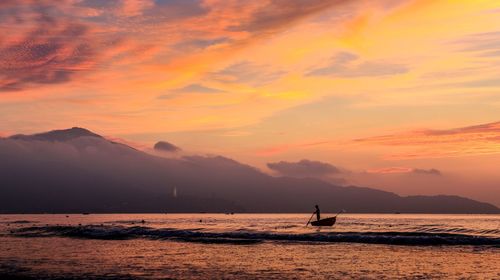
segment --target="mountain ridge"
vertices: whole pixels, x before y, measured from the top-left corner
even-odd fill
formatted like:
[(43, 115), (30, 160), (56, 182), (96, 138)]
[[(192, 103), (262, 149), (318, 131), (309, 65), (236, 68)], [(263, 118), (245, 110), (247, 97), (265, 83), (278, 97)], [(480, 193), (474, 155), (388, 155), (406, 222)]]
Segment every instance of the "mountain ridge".
[(343, 187), (319, 180), (310, 178), (273, 177), (253, 167), (222, 156), (186, 156), (179, 158), (162, 158), (135, 149), (124, 144), (116, 143), (86, 129), (76, 127), (69, 129), (21, 136), (17, 135), (0, 139), (0, 159), (0, 177), (4, 179), (0, 192), (0, 213), (44, 212), (214, 212), (309, 212), (313, 204), (320, 204), (325, 212), (334, 212), (344, 208), (350, 212), (419, 213), (500, 213), (500, 209), (490, 204), (452, 195), (430, 196), (400, 196), (396, 194), (369, 188), (353, 186)]
[(66, 129), (54, 130), (30, 135), (20, 134), (13, 135), (7, 138), (18, 140), (31, 140), (52, 141), (58, 141), (62, 142), (77, 138), (86, 136), (91, 137), (103, 138), (103, 137), (84, 128), (78, 127), (71, 127), (73, 128)]

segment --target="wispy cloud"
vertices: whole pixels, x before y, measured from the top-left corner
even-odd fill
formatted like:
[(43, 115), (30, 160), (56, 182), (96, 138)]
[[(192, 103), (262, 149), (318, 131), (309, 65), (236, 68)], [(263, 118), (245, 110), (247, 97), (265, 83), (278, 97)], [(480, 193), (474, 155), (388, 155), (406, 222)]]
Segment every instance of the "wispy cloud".
[(199, 84), (191, 84), (184, 87), (177, 89), (173, 90), (174, 92), (181, 93), (219, 93), (224, 92), (223, 90), (207, 87), (203, 85)]
[(208, 87), (201, 84), (190, 84), (188, 85), (180, 88), (174, 89), (169, 91), (170, 93), (158, 96), (159, 99), (170, 99), (178, 97), (179, 95), (188, 94), (209, 94), (224, 93), (225, 91), (220, 89)]
[(108, 31), (94, 22), (87, 20), (97, 14), (85, 9), (86, 13), (66, 1), (55, 2), (51, 1), (28, 2), (21, 1), (5, 6), (0, 12), (1, 32), (9, 35), (4, 37), (0, 42), (0, 91), (15, 91), (42, 85), (67, 83), (73, 80), (80, 74), (103, 67), (112, 61), (121, 60), (147, 50), (144, 44), (135, 44), (126, 38), (124, 34)]
[(485, 124), (449, 129), (444, 129), (440, 130), (430, 129), (419, 130), (387, 135), (356, 139), (353, 142), (365, 145), (377, 145), (407, 148), (407, 151), (388, 155), (385, 158), (392, 159), (429, 158), (450, 157), (487, 154), (495, 154), (500, 153), (500, 122), (494, 122)]
[(405, 173), (409, 173), (414, 169), (407, 167), (385, 167), (383, 168), (369, 169), (365, 171), (369, 173), (380, 174), (394, 174)]
[(439, 170), (434, 168), (429, 169), (425, 169), (415, 168), (412, 172), (416, 174), (424, 175), (441, 176), (442, 174), (443, 173)]
[(20, 37), (2, 41), (0, 47), (0, 90), (19, 90), (31, 84), (55, 84), (69, 81), (75, 73), (95, 66), (95, 59), (99, 52), (98, 43), (93, 40), (90, 26), (51, 15), (59, 12), (56, 8), (39, 5), (24, 13), (18, 11), (17, 7), (5, 8), (0, 17), (6, 17), (2, 22), (18, 20), (22, 22), (30, 20), (35, 26)]
[(294, 1), (280, 0), (271, 0), (266, 4), (253, 11), (248, 17), (248, 18), (237, 24), (228, 27), (229, 30), (238, 31), (244, 31), (258, 33), (265, 33), (274, 32), (280, 29), (318, 12), (323, 12), (332, 7), (344, 5), (346, 1), (332, 0), (298, 0)]
[(327, 64), (321, 67), (314, 69), (305, 74), (308, 76), (328, 76), (345, 78), (366, 77), (375, 77), (393, 75), (402, 74), (408, 72), (408, 67), (402, 64), (377, 61), (361, 61), (357, 55), (347, 52), (340, 52), (331, 58)]
[(474, 52), (477, 56), (482, 57), (495, 57), (500, 56), (500, 30), (495, 32), (488, 32), (471, 34), (467, 35), (460, 39), (453, 41), (452, 44), (458, 47), (461, 51), (468, 52)]
[[(7, 35), (0, 40), (0, 91), (22, 90), (36, 86), (67, 83), (76, 80), (79, 74), (94, 72), (126, 63), (139, 63), (155, 57), (155, 61), (149, 63), (155, 71), (159, 66), (164, 71), (169, 69), (168, 65), (179, 71), (180, 60), (186, 59), (183, 63), (191, 63), (190, 57), (202, 55), (195, 51), (211, 51), (211, 46), (220, 45), (226, 47), (225, 52), (241, 49), (256, 42), (252, 38), (290, 26), (300, 19), (326, 10), (337, 5), (343, 5), (342, 1), (329, 0), (325, 1), (286, 1), (276, 0), (254, 3), (190, 0), (120, 0), (98, 1), (93, 0), (71, 1), (26, 1), (2, 1), (0, 13), (0, 32)], [(281, 76), (281, 71), (270, 70), (270, 66), (256, 65), (246, 62), (231, 66), (219, 73), (219, 78), (229, 81), (264, 84)], [(112, 73), (113, 79), (120, 73), (119, 69), (113, 69)]]
[(286, 72), (282, 70), (275, 69), (270, 65), (263, 65), (252, 63), (247, 61), (243, 61), (238, 63), (233, 64), (219, 71), (213, 73), (209, 75), (209, 77), (218, 81), (226, 83), (245, 83), (250, 84), (256, 86), (260, 86), (274, 81), (278, 79), (283, 76)]
[(195, 39), (186, 38), (186, 40), (182, 41), (176, 45), (176, 47), (181, 48), (194, 50), (203, 49), (210, 47), (216, 46), (217, 45), (226, 44), (231, 42), (231, 39), (228, 37), (219, 37), (217, 38)]
[(93, 10), (89, 15), (94, 17), (94, 20), (107, 21), (110, 17), (121, 18), (134, 18), (134, 20), (146, 23), (170, 21), (203, 15), (208, 13), (208, 9), (204, 7), (202, 1), (198, 0), (110, 0), (104, 1), (88, 0), (84, 0), (74, 5), (77, 7), (84, 7)]
[(378, 174), (404, 174), (425, 175), (440, 176), (443, 174), (439, 170), (434, 168), (428, 169), (413, 168), (407, 167), (383, 167), (385, 168), (380, 168), (370, 169), (366, 170), (367, 173)]

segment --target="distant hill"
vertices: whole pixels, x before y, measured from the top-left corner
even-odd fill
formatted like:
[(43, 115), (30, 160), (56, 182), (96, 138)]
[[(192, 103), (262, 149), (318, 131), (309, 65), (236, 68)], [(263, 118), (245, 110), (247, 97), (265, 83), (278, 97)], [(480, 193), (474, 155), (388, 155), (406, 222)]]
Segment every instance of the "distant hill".
[(0, 138), (0, 213), (129, 212), (311, 212), (315, 204), (319, 204), (324, 212), (334, 212), (344, 208), (349, 212), (449, 213), (500, 213), (500, 209), (492, 205), (457, 196), (414, 196), (402, 197), (393, 193), (362, 187), (341, 187), (319, 180), (306, 178), (272, 177), (254, 168), (224, 157), (191, 156), (173, 159), (153, 156), (123, 144), (112, 142), (88, 130), (77, 127), (65, 130), (58, 130), (32, 135), (17, 135), (7, 138)]

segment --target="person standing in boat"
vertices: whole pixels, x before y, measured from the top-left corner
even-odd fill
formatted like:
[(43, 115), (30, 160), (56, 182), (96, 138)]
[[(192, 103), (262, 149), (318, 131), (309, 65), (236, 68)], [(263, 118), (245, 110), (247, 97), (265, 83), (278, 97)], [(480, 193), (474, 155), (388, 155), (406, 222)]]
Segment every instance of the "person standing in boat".
[(314, 215), (315, 213), (318, 221), (320, 220), (320, 210), (318, 205), (315, 205), (316, 211), (315, 209)]

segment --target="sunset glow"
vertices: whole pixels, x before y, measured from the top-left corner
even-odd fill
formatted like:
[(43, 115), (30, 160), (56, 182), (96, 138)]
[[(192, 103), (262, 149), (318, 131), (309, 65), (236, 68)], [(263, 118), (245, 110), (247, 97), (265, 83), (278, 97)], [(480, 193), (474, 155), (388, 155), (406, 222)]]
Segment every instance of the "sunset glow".
[(500, 3), (496, 0), (435, 0), (374, 1), (302, 0), (295, 1), (161, 0), (93, 1), (87, 0), (37, 1), (0, 1), (0, 137), (21, 133), (29, 134), (59, 128), (84, 127), (147, 152), (157, 141), (164, 140), (175, 144), (188, 154), (210, 154), (223, 155), (259, 168), (270, 174), (277, 172), (266, 165), (271, 162), (298, 162), (305, 159), (328, 163), (343, 171), (327, 176), (328, 180), (389, 190), (401, 194), (458, 194), (500, 205)]

